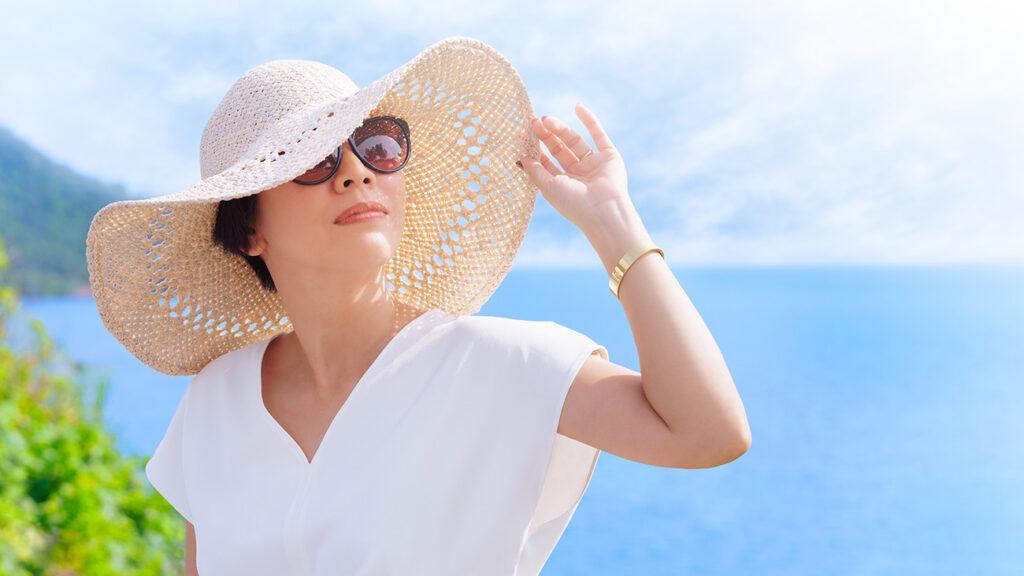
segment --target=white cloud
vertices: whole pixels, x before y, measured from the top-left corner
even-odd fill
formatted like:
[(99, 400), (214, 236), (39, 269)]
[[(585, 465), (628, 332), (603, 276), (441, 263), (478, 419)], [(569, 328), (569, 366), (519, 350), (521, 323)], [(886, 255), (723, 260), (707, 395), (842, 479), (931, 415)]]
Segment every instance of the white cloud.
[(585, 269), (602, 267), (602, 262), (591, 247), (585, 236), (579, 233), (573, 233), (566, 235), (558, 234), (546, 229), (532, 226), (514, 260), (514, 268), (570, 268)]
[[(123, 182), (138, 195), (162, 194), (185, 187), (198, 176), (198, 142), (204, 122), (234, 78), (253, 65), (277, 57), (317, 58), (339, 66), (359, 83), (371, 81), (446, 35), (472, 35), (501, 50), (525, 79), (537, 112), (556, 115), (585, 133), (572, 107), (579, 100), (594, 110), (626, 159), (632, 195), (652, 234), (672, 262), (702, 264), (1024, 262), (1024, 236), (1015, 229), (1024, 209), (1022, 150), (1024, 82), (1016, 72), (1024, 44), (1017, 32), (1023, 9), (1004, 2), (729, 2), (481, 3), (461, 2), (395, 2), (357, 7), (306, 3), (191, 2), (168, 4), (19, 4), (0, 24), (0, 121), (58, 160), (99, 178)], [(601, 265), (584, 238), (538, 197), (538, 226), (533, 226), (516, 265)]]

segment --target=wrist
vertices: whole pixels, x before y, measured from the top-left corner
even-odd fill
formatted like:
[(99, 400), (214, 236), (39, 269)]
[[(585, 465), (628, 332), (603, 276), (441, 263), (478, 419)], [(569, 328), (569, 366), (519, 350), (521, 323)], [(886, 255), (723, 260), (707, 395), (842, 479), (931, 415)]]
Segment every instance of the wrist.
[(592, 224), (583, 232), (589, 241), (601, 260), (607, 273), (610, 275), (618, 262), (627, 251), (643, 243), (652, 243), (653, 241), (639, 215), (631, 203), (616, 203), (605, 208), (592, 220)]

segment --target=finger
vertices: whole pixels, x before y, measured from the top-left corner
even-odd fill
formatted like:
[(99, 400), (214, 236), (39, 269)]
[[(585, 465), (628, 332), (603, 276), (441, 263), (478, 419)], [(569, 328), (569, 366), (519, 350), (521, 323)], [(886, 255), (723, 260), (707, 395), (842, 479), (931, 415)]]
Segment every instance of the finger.
[(546, 127), (542, 121), (535, 118), (532, 122), (539, 139), (543, 142), (553, 157), (558, 160), (563, 167), (567, 166), (571, 166), (578, 162), (578, 158), (558, 136)]
[(588, 130), (593, 141), (599, 151), (614, 149), (612, 142), (604, 130), (601, 124), (592, 111), (581, 103), (577, 103), (577, 113), (581, 120)]
[(532, 183), (546, 193), (554, 176), (546, 172), (542, 162), (530, 157), (526, 157), (521, 159), (522, 166), (524, 170), (528, 175)]
[(569, 126), (560, 120), (551, 116), (543, 116), (542, 121), (549, 130), (556, 134), (561, 141), (566, 144), (577, 158), (583, 158), (590, 150), (589, 144), (574, 130)]
[(553, 176), (561, 174), (562, 172), (545, 153), (541, 153), (540, 162), (547, 172)]

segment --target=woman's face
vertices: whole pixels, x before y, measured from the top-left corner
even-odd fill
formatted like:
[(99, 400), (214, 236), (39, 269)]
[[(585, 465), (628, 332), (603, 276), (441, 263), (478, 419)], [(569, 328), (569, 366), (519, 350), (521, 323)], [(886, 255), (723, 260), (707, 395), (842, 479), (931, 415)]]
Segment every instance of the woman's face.
[[(406, 195), (403, 170), (391, 173), (380, 173), (369, 168), (357, 157), (346, 139), (343, 147), (341, 161), (334, 176), (325, 182), (314, 185), (303, 185), (290, 181), (259, 193), (249, 254), (262, 256), (274, 277), (277, 270), (287, 273), (297, 269), (319, 269), (323, 271), (353, 271), (374, 272), (385, 264), (398, 247), (403, 230)], [(379, 202), (388, 212), (382, 217), (341, 224), (333, 222), (342, 211), (359, 202)]]

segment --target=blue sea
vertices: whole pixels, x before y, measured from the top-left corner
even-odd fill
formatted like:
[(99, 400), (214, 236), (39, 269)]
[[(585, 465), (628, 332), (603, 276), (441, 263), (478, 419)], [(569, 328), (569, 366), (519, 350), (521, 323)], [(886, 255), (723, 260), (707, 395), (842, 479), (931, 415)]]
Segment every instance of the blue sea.
[[(828, 268), (679, 268), (672, 270), (717, 340), (744, 403), (754, 439), (750, 450), (738, 460), (718, 468), (693, 470), (652, 467), (602, 453), (587, 493), (543, 573), (547, 575), (911, 575), (1024, 575), (1024, 269), (843, 267)], [(158, 442), (187, 383), (187, 377), (166, 377), (139, 363), (105, 329), (90, 298), (23, 299), (25, 311), (38, 318), (69, 355), (112, 379), (104, 415), (126, 453), (150, 454)], [(552, 320), (585, 333), (608, 348), (613, 361), (639, 371), (630, 325), (608, 288), (604, 271), (512, 270), (480, 314)]]

